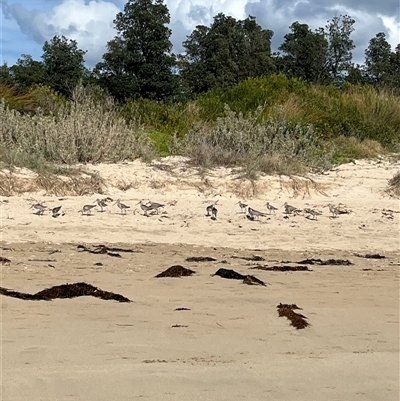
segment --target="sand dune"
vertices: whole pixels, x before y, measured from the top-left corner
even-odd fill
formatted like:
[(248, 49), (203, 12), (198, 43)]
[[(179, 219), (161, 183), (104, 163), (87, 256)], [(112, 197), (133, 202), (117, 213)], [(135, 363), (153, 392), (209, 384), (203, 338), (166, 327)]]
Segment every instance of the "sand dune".
[[(254, 183), (238, 178), (239, 173), (228, 169), (216, 169), (204, 175), (189, 167), (182, 158), (167, 158), (150, 167), (139, 162), (114, 165), (87, 166), (89, 170), (98, 172), (107, 184), (107, 193), (84, 196), (48, 196), (44, 193), (28, 193), (1, 199), (1, 256), (11, 261), (2, 266), (2, 287), (30, 293), (65, 283), (86, 282), (105, 290), (124, 295), (134, 302), (126, 304), (89, 297), (48, 301), (28, 301), (2, 296), (2, 400), (130, 400), (138, 398), (154, 400), (267, 400), (399, 400), (399, 200), (386, 194), (387, 182), (400, 167), (400, 163), (383, 160), (343, 165), (326, 173), (299, 177), (264, 176)], [(350, 260), (350, 266), (309, 265), (310, 271), (279, 272), (252, 269), (255, 265), (272, 266), (292, 265), (305, 258)], [(286, 318), (279, 317), (276, 306), (280, 303), (297, 304), (311, 326), (297, 331)], [(243, 275), (252, 274), (267, 283), (266, 287), (249, 285), (211, 275), (219, 268), (233, 269)], [(251, 222), (236, 203), (240, 200), (267, 214), (266, 201), (278, 208), (277, 213)], [(129, 249), (134, 252), (118, 252), (121, 257), (83, 252), (78, 245), (102, 244)], [(177, 263), (195, 271), (194, 276), (178, 278), (155, 278), (156, 274)], [(311, 208), (322, 211), (317, 220), (309, 219), (307, 213), (285, 216), (283, 207), (284, 201), (300, 209)], [(97, 206), (89, 217), (78, 213), (82, 206), (108, 196), (114, 200), (101, 212)], [(165, 204), (158, 215), (144, 216), (138, 204), (141, 199)], [(48, 211), (39, 217), (30, 206), (36, 200), (51, 208), (61, 205), (63, 214), (55, 218)], [(205, 216), (207, 206), (215, 201), (218, 212), (216, 221)], [(333, 219), (326, 206), (331, 202), (346, 212)], [(216, 260), (209, 262), (187, 262), (188, 256), (210, 256)], [(118, 199), (130, 206), (125, 217), (114, 203)], [(264, 260), (251, 262), (243, 258), (260, 255)], [(381, 254), (382, 259), (364, 258), (365, 254)], [(25, 173), (25, 178), (34, 180), (34, 174)]]

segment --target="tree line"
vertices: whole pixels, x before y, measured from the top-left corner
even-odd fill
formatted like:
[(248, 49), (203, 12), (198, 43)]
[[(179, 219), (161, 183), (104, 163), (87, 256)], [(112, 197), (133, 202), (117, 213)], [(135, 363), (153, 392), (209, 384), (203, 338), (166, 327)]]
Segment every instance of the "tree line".
[(55, 36), (43, 45), (42, 61), (34, 60), (29, 54), (22, 54), (15, 65), (9, 67), (5, 62), (0, 68), (0, 79), (2, 83), (23, 91), (37, 84), (45, 84), (68, 98), (77, 83), (96, 84), (105, 89), (118, 101), (140, 98), (169, 101), (183, 101), (215, 88), (230, 87), (248, 78), (266, 76), (277, 73), (299, 78), (311, 83), (340, 86), (347, 82), (354, 84), (371, 84), (377, 87), (400, 88), (400, 43), (393, 51), (383, 32), (376, 34), (370, 41), (365, 53), (365, 64), (355, 65), (352, 60), (352, 52), (355, 47), (352, 37), (355, 21), (348, 15), (335, 16), (326, 26), (313, 30), (306, 24), (294, 22), (291, 26), (276, 54), (271, 52), (272, 31), (261, 27), (252, 15), (241, 21), (221, 13), (215, 16), (210, 26), (198, 25), (183, 43), (184, 53), (176, 55), (172, 50), (169, 10), (162, 0), (130, 0), (124, 5), (124, 10), (116, 15), (114, 23), (117, 34), (107, 45), (101, 61), (92, 69), (85, 68), (85, 51), (78, 48), (78, 43), (63, 36)]

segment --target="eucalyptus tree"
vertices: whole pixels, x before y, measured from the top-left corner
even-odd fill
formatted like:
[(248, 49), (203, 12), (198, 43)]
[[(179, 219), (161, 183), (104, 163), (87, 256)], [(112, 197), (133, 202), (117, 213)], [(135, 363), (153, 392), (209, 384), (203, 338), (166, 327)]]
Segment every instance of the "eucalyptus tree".
[(354, 26), (355, 20), (347, 15), (340, 15), (333, 18), (328, 23), (323, 31), (328, 44), (326, 56), (326, 62), (325, 69), (331, 81), (335, 83), (340, 83), (346, 76), (353, 65), (352, 60), (352, 51), (355, 47), (354, 42), (351, 38), (351, 34), (354, 30)]
[(124, 11), (117, 14), (114, 23), (117, 34), (115, 38), (108, 42), (107, 51), (103, 56), (103, 61), (97, 64), (94, 70), (94, 74), (98, 78), (101, 85), (106, 87), (112, 95), (121, 100), (140, 97), (157, 100), (174, 98), (178, 90), (178, 78), (174, 71), (176, 64), (176, 59), (172, 51), (172, 44), (170, 40), (171, 31), (167, 26), (170, 22), (169, 10), (162, 0), (129, 0), (124, 7)]
[(271, 53), (271, 39), (273, 35), (272, 31), (262, 29), (253, 16), (239, 22), (234, 18), (221, 13), (216, 15), (210, 27), (198, 25), (182, 44), (186, 51), (179, 58), (180, 75), (185, 85), (194, 93), (201, 93), (216, 87), (226, 87), (234, 85), (247, 78), (270, 74), (274, 69)]
[(369, 45), (365, 52), (365, 63), (366, 69), (368, 76), (369, 81), (374, 84), (379, 85), (387, 81), (391, 73), (391, 65), (392, 57), (391, 46), (386, 39), (385, 33), (381, 32), (369, 41)]
[(291, 32), (284, 36), (284, 42), (279, 46), (279, 50), (283, 52), (279, 63), (281, 71), (286, 75), (290, 77), (298, 77), (310, 82), (320, 82), (326, 80), (326, 71), (325, 67), (328, 48), (328, 44), (323, 29), (312, 31), (307, 24), (301, 24), (297, 21), (290, 26)]
[(24, 90), (36, 84), (44, 84), (46, 81), (45, 71), (43, 62), (37, 61), (33, 59), (31, 55), (27, 54), (22, 54), (20, 58), (17, 60), (16, 64), (10, 67), (9, 70), (12, 77), (13, 81), (18, 88)]
[(4, 62), (3, 65), (0, 66), (0, 84), (3, 85), (9, 86), (13, 86), (15, 82), (12, 75), (11, 68), (9, 67), (8, 66), (6, 62)]
[(45, 83), (60, 94), (69, 97), (76, 85), (86, 77), (88, 72), (84, 64), (85, 63), (84, 56), (86, 51), (79, 49), (76, 40), (69, 40), (64, 36), (54, 36), (50, 41), (46, 41), (43, 46), (43, 52), (42, 56), (45, 79)]
[(319, 28), (314, 31), (311, 30), (307, 24), (302, 24), (297, 21), (290, 26), (291, 32), (284, 36), (284, 43), (278, 48), (283, 52), (283, 56), (278, 61), (281, 71), (290, 76), (299, 77), (310, 82), (319, 83), (341, 83), (349, 73), (351, 68), (353, 72), (352, 55), (352, 50), (355, 48), (354, 43), (350, 36), (354, 30), (353, 26), (355, 21), (350, 17), (346, 15), (335, 16), (324, 28)]

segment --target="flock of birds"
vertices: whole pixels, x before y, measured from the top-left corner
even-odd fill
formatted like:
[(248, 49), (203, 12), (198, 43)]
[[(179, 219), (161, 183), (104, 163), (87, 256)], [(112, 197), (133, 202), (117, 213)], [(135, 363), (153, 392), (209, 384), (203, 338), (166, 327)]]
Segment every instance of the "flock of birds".
[[(268, 201), (265, 205), (268, 210), (268, 213), (259, 211), (240, 201), (236, 204), (238, 204), (242, 212), (246, 214), (247, 218), (252, 221), (272, 214), (276, 214), (278, 208), (272, 205)], [(311, 216), (311, 218), (317, 220), (318, 216), (323, 214), (321, 211), (308, 208), (300, 209), (285, 202), (283, 206), (286, 217), (291, 214), (296, 215), (301, 212), (306, 213), (308, 218)], [(107, 206), (114, 201), (108, 197), (103, 199), (96, 199), (95, 204), (85, 204), (79, 212), (83, 215), (91, 215), (91, 210), (99, 206), (102, 213)], [(142, 200), (135, 205), (139, 205), (143, 212), (144, 216), (149, 216), (149, 214), (159, 214), (160, 209), (166, 205), (164, 204), (149, 201), (145, 202)], [(62, 206), (58, 206), (53, 208), (49, 208), (41, 203), (33, 203), (30, 208), (36, 209), (36, 215), (43, 215), (46, 210), (48, 210), (52, 213), (52, 217), (57, 217), (64, 214), (61, 211)], [(212, 221), (217, 219), (218, 211), (216, 207), (218, 200), (206, 207), (206, 216), (211, 217)], [(328, 207), (333, 218), (337, 218), (340, 212), (339, 207), (331, 203), (325, 206)], [(117, 205), (122, 215), (125, 215), (130, 206), (123, 203), (122, 204), (119, 198), (113, 205)]]
[[(256, 218), (264, 217), (268, 215), (275, 214), (278, 208), (272, 205), (268, 202), (264, 205), (268, 208), (269, 213), (259, 211), (240, 201), (236, 204), (238, 204), (242, 211), (242, 212), (246, 213), (248, 219), (253, 220), (258, 219)], [(301, 212), (305, 212), (309, 216), (316, 220), (318, 216), (322, 215), (321, 211), (315, 209), (305, 208), (303, 210), (288, 204), (286, 201), (283, 206), (284, 208), (284, 214), (287, 216), (291, 214), (295, 215)], [(331, 203), (325, 206), (330, 208), (329, 209), (332, 214), (333, 219), (339, 216), (339, 207)]]
[[(113, 202), (113, 199), (108, 197), (104, 199), (96, 199), (95, 204), (85, 204), (79, 212), (86, 215), (91, 215), (91, 210), (99, 206), (102, 213), (107, 206), (109, 202)], [(58, 217), (62, 215), (61, 210), (62, 206), (58, 206), (53, 208), (49, 208), (42, 203), (38, 202), (33, 204), (29, 207), (36, 210), (36, 214), (42, 216), (44, 212), (48, 210), (52, 213), (52, 217)], [(159, 210), (166, 205), (149, 201), (145, 203), (142, 199), (138, 204), (147, 217), (149, 213), (159, 214)], [(113, 204), (118, 206), (121, 214), (126, 214), (128, 209), (131, 207), (123, 203), (119, 199)]]

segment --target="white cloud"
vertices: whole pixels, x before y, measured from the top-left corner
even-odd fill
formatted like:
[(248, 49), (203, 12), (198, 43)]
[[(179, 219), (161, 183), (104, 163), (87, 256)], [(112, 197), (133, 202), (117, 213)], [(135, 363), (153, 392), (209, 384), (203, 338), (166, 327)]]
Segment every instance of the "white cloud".
[(100, 60), (102, 55), (105, 51), (106, 43), (115, 36), (115, 31), (113, 27), (113, 21), (116, 15), (120, 10), (112, 3), (105, 1), (98, 1), (92, 0), (85, 5), (85, 0), (64, 0), (61, 4), (54, 7), (49, 15), (40, 14), (40, 21), (37, 19), (35, 26), (46, 37), (51, 37), (55, 35), (63, 35), (78, 42), (80, 48), (88, 51), (85, 57), (88, 64), (93, 64)]
[[(239, 19), (245, 19), (249, 14), (255, 16), (258, 22), (263, 28), (273, 30), (275, 34), (272, 40), (274, 52), (282, 42), (285, 34), (289, 32), (289, 26), (295, 21), (306, 23), (313, 29), (323, 26), (334, 16), (345, 13), (350, 15), (356, 20), (355, 31), (352, 36), (357, 46), (353, 54), (355, 62), (364, 62), (364, 49), (368, 46), (368, 41), (379, 32), (385, 32), (393, 49), (400, 41), (399, 15), (393, 14), (394, 4), (397, 0), (380, 0), (379, 5), (369, 1), (368, 7), (361, 6), (362, 2), (352, 0), (280, 0), (163, 0), (170, 12), (172, 34), (173, 50), (178, 53), (183, 51), (182, 43), (198, 24), (210, 26), (215, 15), (221, 13)], [(88, 65), (92, 66), (101, 60), (108, 41), (116, 35), (113, 22), (117, 13), (122, 11), (126, 0), (54, 0), (50, 1), (14, 0), (0, 0), (4, 17), (13, 19), (18, 25), (14, 27), (27, 36), (24, 53), (29, 53), (40, 46), (55, 35), (63, 35), (78, 42), (79, 48), (88, 51), (85, 58)], [(12, 41), (14, 36), (11, 29), (9, 34), (4, 29), (9, 24), (3, 24), (3, 38)], [(11, 53), (12, 46), (5, 44), (4, 49)], [(40, 53), (33, 55), (36, 59), (40, 57)], [(19, 43), (18, 49), (24, 47)], [(41, 10), (34, 10), (35, 6)]]
[(213, 17), (219, 13), (231, 16), (237, 19), (241, 19), (245, 18), (245, 5), (250, 2), (247, 0), (216, 0), (212, 1), (208, 0), (166, 0), (165, 2), (170, 12), (172, 25), (173, 24), (180, 20), (186, 29), (191, 31), (198, 25), (209, 25), (213, 22)]
[(379, 15), (384, 25), (388, 32), (387, 37), (387, 41), (391, 44), (392, 50), (393, 51), (400, 42), (400, 21), (398, 20), (393, 16), (388, 17), (390, 16)]
[(84, 0), (63, 0), (60, 4), (56, 5), (49, 11), (31, 11), (19, 4), (8, 5), (7, 12), (13, 16), (22, 31), (32, 38), (38, 43), (42, 44), (47, 40), (51, 39), (55, 35), (64, 35), (69, 39), (76, 40), (80, 49), (88, 51), (85, 57), (87, 63), (92, 65), (99, 61), (102, 55), (105, 51), (107, 42), (114, 37), (116, 33), (113, 27), (113, 21), (116, 15), (120, 10), (116, 5), (110, 2), (101, 0), (92, 0), (88, 2)]

